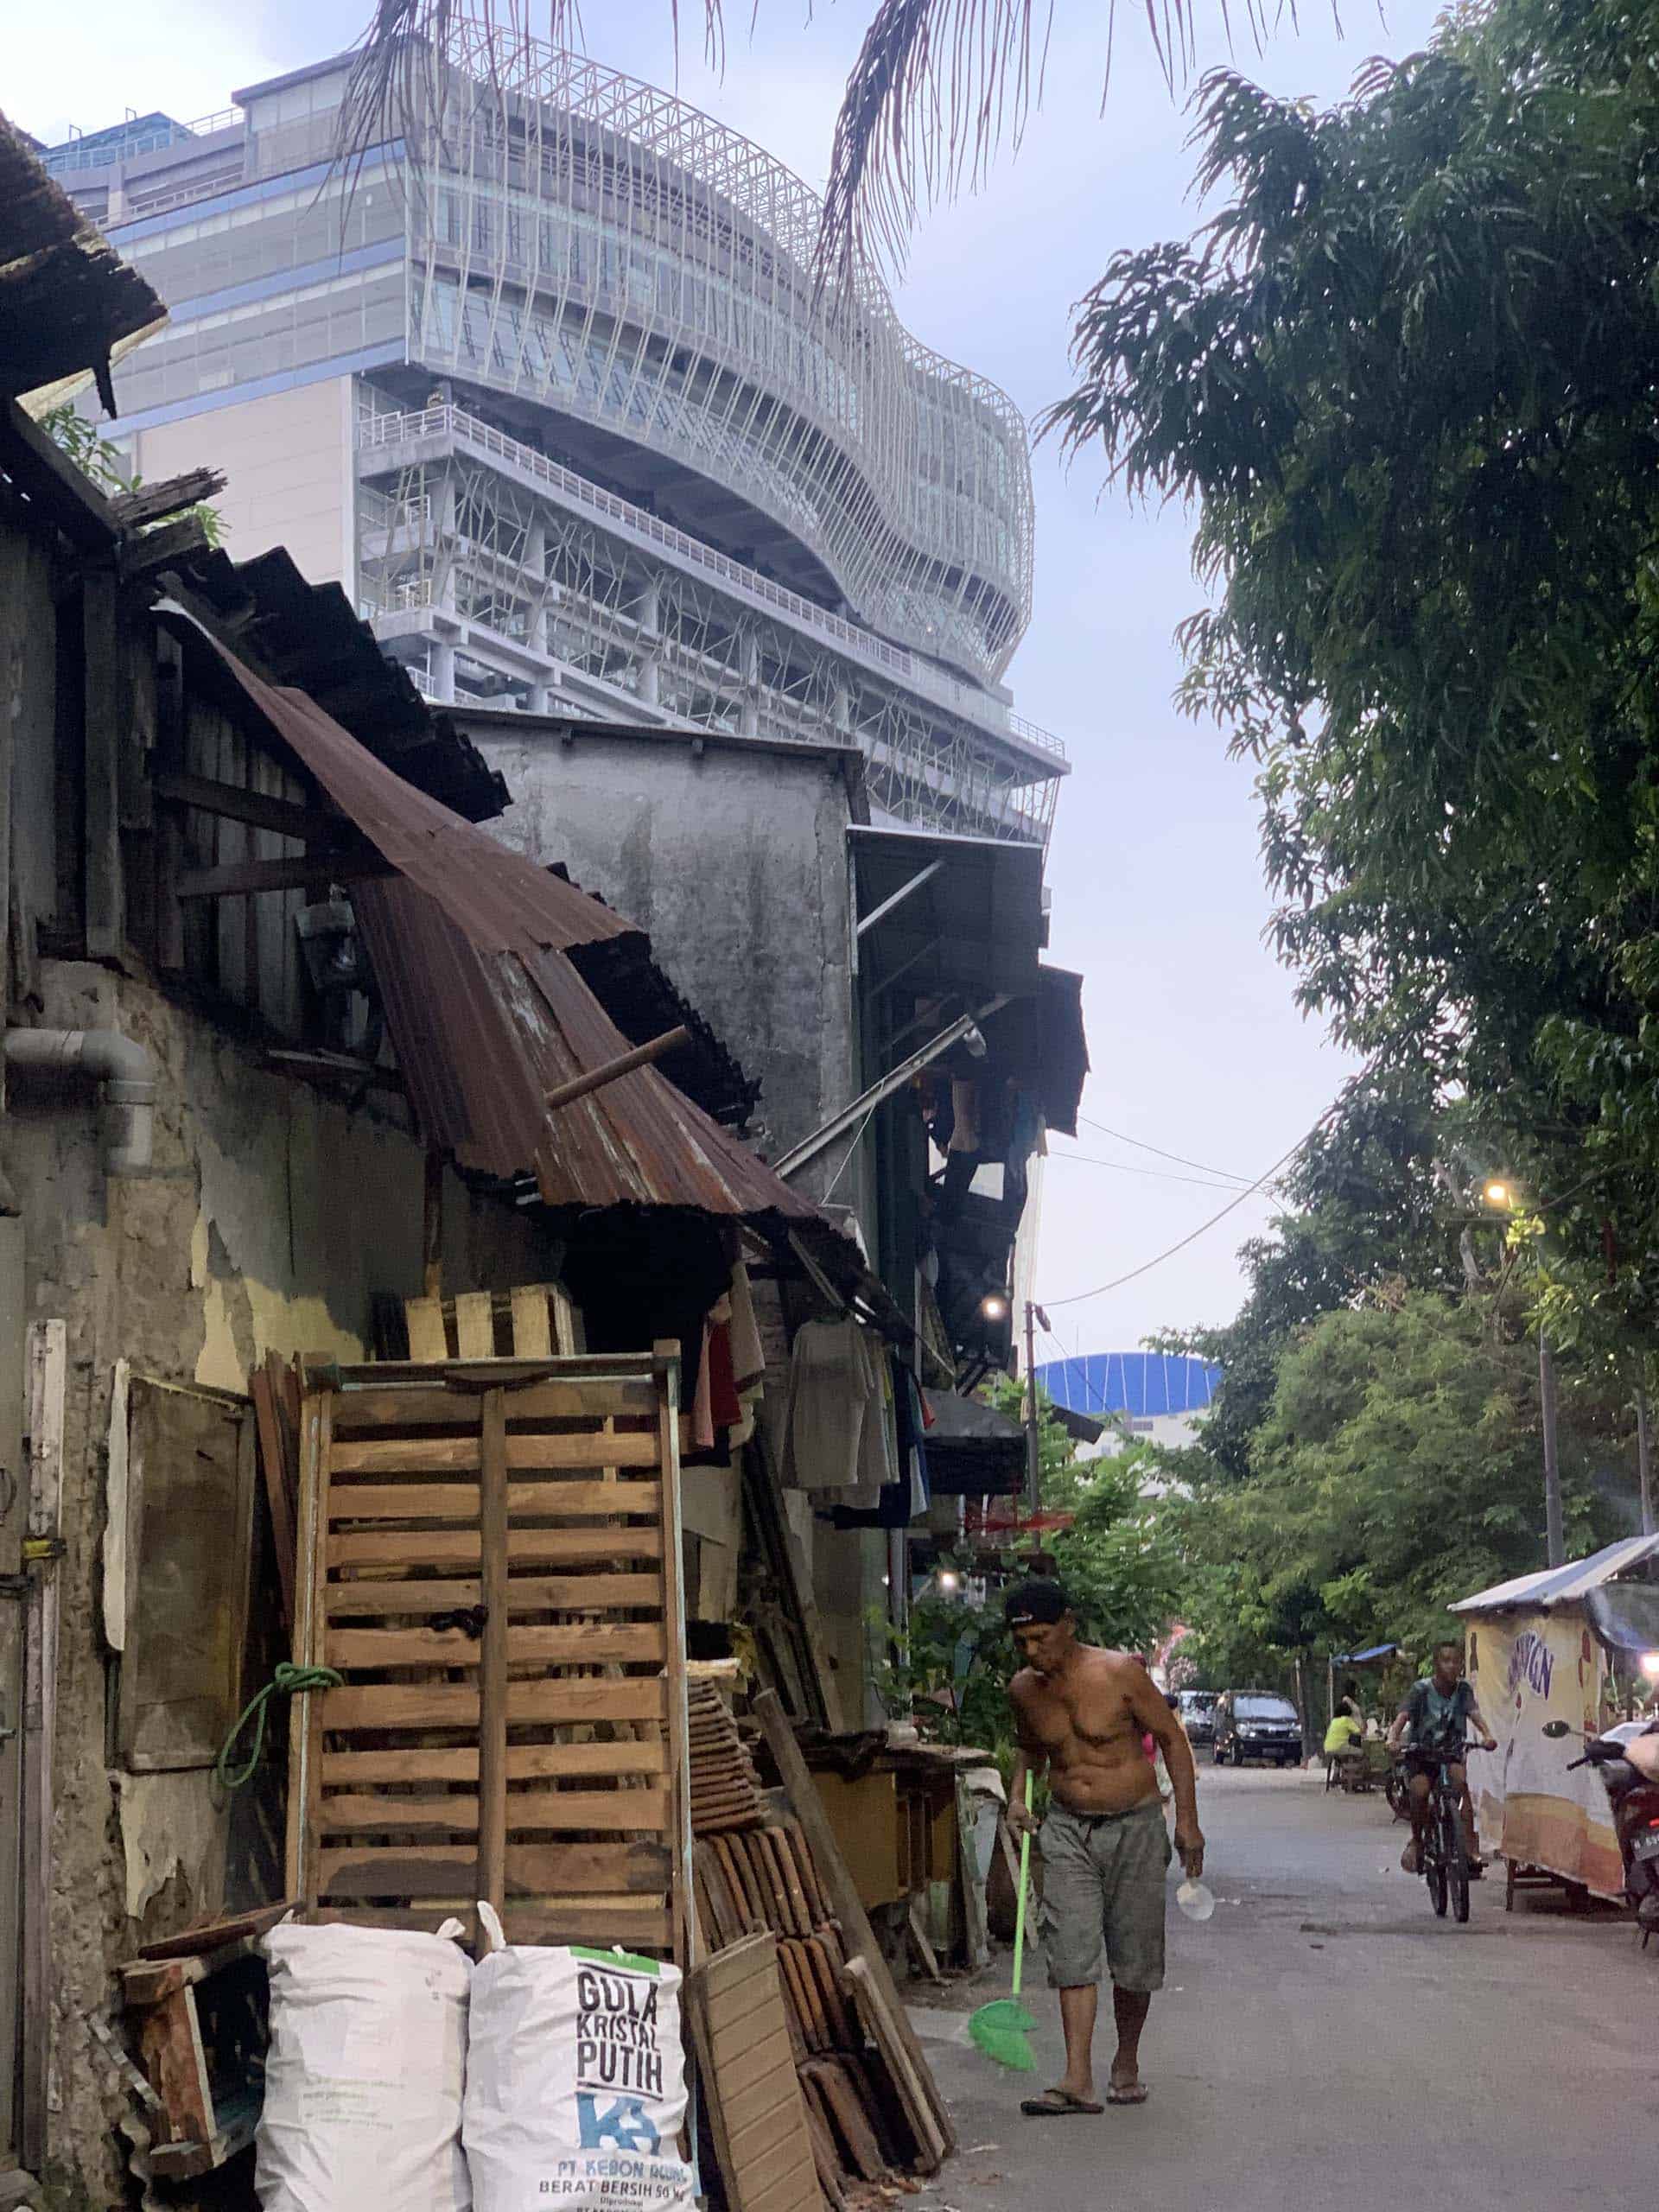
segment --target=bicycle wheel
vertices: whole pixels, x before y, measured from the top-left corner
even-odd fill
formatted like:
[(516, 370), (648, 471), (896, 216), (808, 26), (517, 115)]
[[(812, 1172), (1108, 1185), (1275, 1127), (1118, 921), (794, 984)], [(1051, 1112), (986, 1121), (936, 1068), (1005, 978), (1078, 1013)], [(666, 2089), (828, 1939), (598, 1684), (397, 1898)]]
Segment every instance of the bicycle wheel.
[(1452, 1914), (1459, 1923), (1467, 1923), (1470, 1912), (1470, 1882), (1459, 1820), (1456, 1809), (1447, 1807), (1442, 1816), (1442, 1853), (1447, 1871)]
[(1447, 1867), (1442, 1851), (1440, 1838), (1432, 1827), (1424, 1843), (1424, 1871), (1435, 1916), (1444, 1917), (1447, 1910), (1448, 1895)]

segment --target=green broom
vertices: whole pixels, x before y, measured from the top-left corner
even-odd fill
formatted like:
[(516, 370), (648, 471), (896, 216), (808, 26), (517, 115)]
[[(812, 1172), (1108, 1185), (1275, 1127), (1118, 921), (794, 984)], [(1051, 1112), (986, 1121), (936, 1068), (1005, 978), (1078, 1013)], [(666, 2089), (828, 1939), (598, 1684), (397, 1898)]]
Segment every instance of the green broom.
[[(1003, 2068), (1020, 2072), (1034, 2071), (1036, 2061), (1027, 2037), (1037, 2024), (1029, 2011), (1019, 2001), (1021, 1983), (1031, 1832), (1027, 1827), (1021, 1836), (1012, 1993), (1009, 1999), (993, 2001), (973, 2012), (968, 2025), (972, 2044), (985, 2056)], [(1028, 1770), (1026, 1777), (1026, 1809), (1029, 1815), (1031, 1805), (1031, 1777)]]

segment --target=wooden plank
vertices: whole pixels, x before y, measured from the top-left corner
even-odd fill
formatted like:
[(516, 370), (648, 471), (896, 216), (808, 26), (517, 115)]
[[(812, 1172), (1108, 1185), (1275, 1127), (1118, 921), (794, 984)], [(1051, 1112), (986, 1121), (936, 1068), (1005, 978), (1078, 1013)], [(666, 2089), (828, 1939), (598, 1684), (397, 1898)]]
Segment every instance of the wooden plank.
[(552, 1351), (548, 1288), (544, 1287), (524, 1287), (514, 1288), (510, 1294), (514, 1355), (520, 1357), (548, 1357)]
[(266, 861), (245, 861), (203, 869), (186, 871), (176, 880), (175, 896), (184, 901), (263, 893), (323, 885), (382, 879), (398, 874), (397, 868), (376, 850), (363, 849), (353, 851)]
[(413, 1476), (444, 1473), (479, 1473), (480, 1446), (475, 1402), (471, 1433), (436, 1438), (378, 1438), (365, 1441), (336, 1441), (331, 1457), (331, 1475), (335, 1483), (344, 1477), (377, 1473)]
[[(332, 1493), (334, 1524), (379, 1519), (459, 1521), (476, 1519), (480, 1507), (478, 1484), (412, 1481), (359, 1484), (334, 1483)], [(593, 1518), (602, 1516), (660, 1516), (661, 1485), (652, 1479), (610, 1484), (571, 1478), (563, 1482), (511, 1483), (506, 1508), (513, 1519)]]
[[(505, 1441), (506, 1465), (514, 1471), (578, 1471), (611, 1465), (649, 1470), (658, 1464), (657, 1438), (639, 1432), (621, 1434), (509, 1433)], [(471, 1435), (405, 1438), (383, 1436), (335, 1445), (332, 1473), (335, 1478), (362, 1474), (409, 1475), (479, 1471), (476, 1431)]]
[[(662, 1624), (594, 1624), (586, 1625), (509, 1627), (506, 1630), (506, 1658), (512, 1663), (572, 1664), (621, 1662), (662, 1663), (666, 1655), (666, 1636)], [(460, 1630), (397, 1629), (331, 1630), (325, 1640), (325, 1663), (338, 1669), (379, 1669), (417, 1666), (467, 1666), (480, 1662), (480, 1643)], [(500, 1607), (501, 1620), (507, 1619), (507, 1608)]]
[[(660, 1832), (664, 1827), (669, 1801), (666, 1788), (594, 1791), (513, 1789), (504, 1791), (503, 1837), (545, 1831), (620, 1833)], [(474, 1834), (479, 1832), (478, 1801), (461, 1792), (425, 1798), (378, 1792), (365, 1796), (335, 1795), (323, 1798), (321, 1820), (328, 1834), (441, 1833)], [(654, 1885), (665, 1886), (665, 1876)]]
[(138, 2025), (138, 2063), (160, 2099), (166, 2115), (161, 2130), (168, 2142), (207, 2143), (214, 2133), (213, 2104), (194, 1991), (182, 1986), (143, 2010)]
[[(411, 1357), (419, 1360), (444, 1360), (448, 1356), (448, 1345), (441, 1299), (434, 1295), (404, 1300), (405, 1320)], [(346, 1414), (346, 1433), (365, 1424), (361, 1418), (368, 1402), (364, 1398), (354, 1402), (342, 1394), (341, 1411)], [(466, 1408), (465, 1425), (475, 1426), (475, 1408)]]
[(619, 1942), (635, 1950), (664, 1951), (669, 1948), (673, 1919), (668, 1908), (642, 1900), (627, 1907), (614, 1901), (588, 1907), (574, 1903), (517, 1904), (511, 1900), (504, 1917), (509, 1942), (531, 1944), (595, 1944), (607, 1947)]
[[(476, 1529), (404, 1531), (363, 1530), (329, 1534), (326, 1553), (327, 1566), (477, 1567), (481, 1556)], [(511, 1529), (509, 1535), (509, 1559), (513, 1566), (567, 1567), (585, 1561), (662, 1559), (664, 1548), (662, 1528), (619, 1526), (602, 1529)]]
[[(318, 1514), (321, 1468), (321, 1400), (305, 1400), (301, 1411), (296, 1600), (291, 1649), (293, 1662), (302, 1667), (315, 1664), (321, 1646), (325, 1584)], [(313, 1764), (321, 1764), (321, 1736), (315, 1731), (315, 1698), (290, 1699), (289, 1719), (289, 1753), (284, 1883), (288, 1893), (306, 1900), (303, 1862), (305, 1856), (304, 1812)]]
[[(624, 1775), (652, 1776), (666, 1773), (666, 1747), (661, 1742), (626, 1741), (509, 1745), (507, 1759), (509, 1782), (597, 1778)], [(359, 1789), (379, 1783), (476, 1783), (479, 1766), (477, 1749), (474, 1747), (324, 1752), (324, 1783), (335, 1788)]]
[(819, 1885), (840, 1925), (849, 1955), (849, 1968), (861, 1960), (870, 1989), (869, 2006), (888, 2023), (895, 2046), (902, 2051), (925, 2104), (931, 2133), (939, 2145), (938, 2164), (957, 2145), (948, 2113), (913, 2031), (842, 1853), (826, 1811), (776, 1694), (769, 1689), (755, 1699), (753, 1711), (760, 1723), (794, 1815), (808, 1842)]
[(270, 1519), (283, 1629), (291, 1630), (294, 1616), (296, 1560), (296, 1535), (286, 1475), (286, 1460), (271, 1379), (264, 1369), (257, 1369), (250, 1380), (257, 1429), (258, 1453), (266, 1503)]
[[(671, 1856), (660, 1844), (573, 1843), (505, 1844), (500, 1878), (505, 1896), (606, 1896), (659, 1897), (671, 1873)], [(321, 1853), (321, 1891), (330, 1898), (403, 1896), (413, 1898), (471, 1894), (476, 1856), (472, 1845), (424, 1845), (399, 1849), (356, 1847), (326, 1849)]]
[[(464, 1683), (358, 1687), (327, 1691), (310, 1700), (318, 1710), (320, 1726), (329, 1732), (428, 1726), (467, 1729), (479, 1726), (479, 1700), (476, 1689)], [(667, 1686), (661, 1678), (617, 1681), (548, 1681), (510, 1683), (507, 1700), (509, 1725), (665, 1719)]]
[[(315, 1532), (311, 1560), (313, 1590), (309, 1611), (310, 1643), (314, 1650), (320, 1649), (326, 1610), (327, 1565), (327, 1544), (321, 1540), (327, 1531), (333, 1445), (331, 1422), (334, 1393), (327, 1393), (317, 1402), (315, 1414)], [(304, 1707), (308, 1723), (308, 1752), (303, 1779), (303, 1815), (306, 1840), (302, 1880), (296, 1885), (291, 1878), (287, 1885), (291, 1894), (297, 1887), (309, 1909), (315, 1910), (317, 1900), (317, 1871), (320, 1844), (318, 1821), (322, 1796), (321, 1753), (327, 1696), (313, 1694), (290, 1700), (296, 1707)], [(295, 1790), (295, 1780), (290, 1777), (290, 1793)]]
[[(671, 1827), (681, 1843), (683, 1867), (690, 1868), (690, 1822), (685, 1795), (690, 1767), (684, 1637), (685, 1607), (682, 1548), (679, 1446), (679, 1346), (674, 1340), (660, 1339), (652, 1344), (660, 1382), (658, 1447), (662, 1481), (662, 1520), (664, 1613), (670, 1630), (665, 1687), (671, 1783), (675, 1795)], [(696, 1931), (686, 1894), (687, 1882), (683, 1873), (672, 1896), (674, 1955), (684, 1971), (696, 1963), (691, 1947)], [(607, 1447), (613, 1454), (632, 1439), (613, 1435)]]
[(493, 1298), (487, 1291), (458, 1294), (454, 1301), (457, 1351), (462, 1360), (488, 1359), (495, 1354)]
[[(434, 1382), (427, 1384), (380, 1385), (345, 1390), (339, 1395), (335, 1412), (336, 1427), (341, 1435), (401, 1428), (476, 1427), (476, 1410), (469, 1400)], [(561, 1379), (535, 1382), (511, 1389), (508, 1409), (510, 1424), (563, 1419), (655, 1416), (657, 1400), (654, 1384), (648, 1380), (619, 1378), (613, 1381)], [(405, 1300), (405, 1314), (423, 1300)], [(433, 1358), (448, 1359), (446, 1352), (432, 1354)]]
[(859, 2014), (881, 2056), (898, 2094), (906, 2120), (917, 2140), (923, 2171), (938, 2171), (953, 2146), (939, 2126), (933, 2109), (937, 2092), (929, 2069), (912, 2062), (890, 2008), (877, 1990), (868, 1961), (860, 1955), (848, 1960), (845, 1973), (855, 1995)]
[(344, 815), (309, 809), (238, 785), (188, 773), (168, 771), (154, 778), (155, 794), (161, 799), (198, 809), (303, 842), (327, 837), (350, 826)]
[[(479, 1507), (484, 1625), (479, 1646), (480, 1748), (478, 1893), (499, 1912), (505, 1901), (507, 1785), (505, 1763), (508, 1692), (508, 1611), (505, 1596), (508, 1571), (508, 1503), (505, 1395), (499, 1388), (486, 1394), (481, 1410), (480, 1503)], [(488, 1327), (488, 1300), (485, 1299), (485, 1324)]]
[[(544, 1576), (513, 1575), (507, 1586), (510, 1611), (645, 1610), (659, 1608), (663, 1593), (662, 1577), (655, 1572), (609, 1573), (601, 1571), (585, 1574)], [(327, 1593), (330, 1618), (399, 1614), (442, 1613), (471, 1609), (481, 1601), (481, 1582), (451, 1579), (416, 1580), (363, 1579), (332, 1585)]]

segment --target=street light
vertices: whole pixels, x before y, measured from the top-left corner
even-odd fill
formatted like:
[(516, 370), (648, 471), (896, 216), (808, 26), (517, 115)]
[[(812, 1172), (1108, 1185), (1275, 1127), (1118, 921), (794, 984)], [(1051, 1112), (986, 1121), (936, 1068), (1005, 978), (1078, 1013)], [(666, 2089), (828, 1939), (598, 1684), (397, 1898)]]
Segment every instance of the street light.
[(1484, 1187), (1483, 1197), (1485, 1204), (1496, 1210), (1507, 1211), (1512, 1207), (1514, 1196), (1511, 1185), (1503, 1178), (1494, 1178), (1487, 1181)]
[(1659, 1651), (1651, 1651), (1642, 1654), (1639, 1662), (1641, 1673), (1650, 1681), (1659, 1681)]
[[(952, 1594), (960, 1588), (960, 1576), (953, 1570), (941, 1569), (937, 1575), (938, 1587), (942, 1593)], [(1656, 1656), (1656, 1667), (1659, 1669), (1659, 1656)]]
[(999, 1322), (1007, 1318), (1010, 1310), (1009, 1300), (1005, 1295), (995, 1292), (986, 1295), (981, 1302), (981, 1313), (987, 1321)]

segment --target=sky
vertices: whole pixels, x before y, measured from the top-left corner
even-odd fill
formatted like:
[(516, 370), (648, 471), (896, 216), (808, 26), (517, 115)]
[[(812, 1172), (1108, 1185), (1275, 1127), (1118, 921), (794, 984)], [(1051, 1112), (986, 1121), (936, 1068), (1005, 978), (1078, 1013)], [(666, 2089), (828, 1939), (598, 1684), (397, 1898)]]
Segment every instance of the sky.
[[(1037, 1354), (1130, 1349), (1151, 1331), (1224, 1323), (1243, 1292), (1236, 1249), (1271, 1216), (1265, 1192), (1120, 1290), (1078, 1298), (1152, 1260), (1211, 1218), (1237, 1190), (1207, 1170), (1249, 1183), (1291, 1148), (1335, 1096), (1350, 1065), (1294, 1007), (1292, 980), (1262, 943), (1268, 914), (1250, 768), (1228, 760), (1221, 733), (1178, 714), (1176, 625), (1202, 601), (1190, 568), (1191, 518), (1131, 506), (1085, 455), (1069, 467), (1045, 444), (1033, 456), (1037, 503), (1035, 615), (1009, 673), (1018, 711), (1062, 736), (1071, 759), (1051, 848), (1052, 962), (1082, 971), (1091, 1065), (1077, 1140), (1051, 1139), (1035, 1286), (1053, 1327)], [(1120, 248), (1189, 235), (1198, 219), (1182, 98), (1167, 91), (1140, 10), (1122, 9), (1105, 103), (1104, 7), (1061, 0), (1049, 50), (1044, 97), (1019, 149), (996, 161), (979, 191), (924, 216), (893, 290), (904, 321), (925, 344), (995, 379), (1031, 419), (1067, 389), (1071, 308)], [(185, 121), (226, 107), (233, 89), (320, 58), (356, 35), (368, 0), (79, 0), (72, 41), (48, 10), (17, 10), (8, 29), (6, 110), (22, 126), (48, 140), (158, 107)], [(670, 0), (590, 0), (582, 17), (587, 50), (608, 65), (670, 86), (823, 187), (840, 92), (870, 10), (870, 0), (732, 0), (723, 71), (703, 63), (696, 5), (680, 9), (689, 29), (676, 59)], [(1200, 29), (1195, 73), (1230, 65), (1284, 95), (1334, 102), (1371, 54), (1408, 54), (1427, 40), (1440, 0), (1344, 9), (1345, 40), (1313, 0), (1264, 47), (1228, 49), (1217, 4)], [(515, 0), (536, 21), (542, 0)]]

